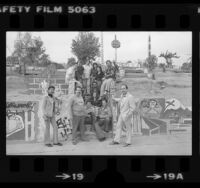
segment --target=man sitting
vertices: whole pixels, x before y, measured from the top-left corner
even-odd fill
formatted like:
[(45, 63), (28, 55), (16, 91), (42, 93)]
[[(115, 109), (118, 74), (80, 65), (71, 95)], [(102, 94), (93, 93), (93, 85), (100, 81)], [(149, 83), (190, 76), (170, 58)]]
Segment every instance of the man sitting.
[[(99, 115), (98, 111), (96, 114), (96, 108), (91, 104), (91, 100), (88, 100), (86, 103), (86, 110), (85, 123), (88, 123), (88, 121), (91, 125), (91, 129), (95, 132), (97, 137), (99, 141), (104, 141), (106, 138), (105, 132), (104, 131), (100, 125), (102, 126), (102, 123), (106, 122), (106, 116), (101, 113)], [(104, 119), (99, 120), (101, 119), (99, 118), (105, 118), (105, 121), (102, 120)], [(107, 124), (106, 125), (107, 127)]]
[(108, 102), (106, 98), (102, 98), (102, 105), (99, 109), (97, 117), (97, 122), (96, 122), (102, 129), (103, 130), (106, 132), (109, 132), (109, 128), (110, 120), (112, 116), (111, 110), (108, 104)]

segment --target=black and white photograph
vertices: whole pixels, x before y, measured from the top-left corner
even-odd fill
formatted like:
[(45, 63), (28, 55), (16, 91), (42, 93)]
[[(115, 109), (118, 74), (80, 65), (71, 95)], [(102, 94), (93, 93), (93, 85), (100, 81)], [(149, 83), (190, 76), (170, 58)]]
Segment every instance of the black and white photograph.
[(24, 31), (7, 31), (6, 36), (6, 155), (117, 155), (155, 155), (192, 156), (192, 32), (178, 32), (122, 31), (91, 31), (87, 32), (75, 31), (42, 31), (38, 32)]

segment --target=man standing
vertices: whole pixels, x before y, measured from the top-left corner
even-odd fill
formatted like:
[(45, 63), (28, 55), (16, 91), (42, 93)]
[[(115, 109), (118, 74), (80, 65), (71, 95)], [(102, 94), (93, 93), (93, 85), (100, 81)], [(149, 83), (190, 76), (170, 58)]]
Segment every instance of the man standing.
[(83, 64), (84, 70), (84, 84), (86, 92), (84, 92), (89, 94), (90, 92), (90, 75), (92, 67), (91, 66), (89, 61), (88, 60), (84, 66)]
[(78, 81), (82, 84), (83, 84), (83, 78), (84, 68), (81, 61), (78, 61), (78, 63), (76, 67), (75, 74), (75, 79)]
[[(58, 142), (58, 128), (56, 124), (55, 116), (56, 112), (55, 107), (55, 99), (53, 95), (55, 90), (55, 87), (53, 86), (49, 86), (48, 89), (48, 95), (44, 97), (42, 108), (44, 121), (45, 123), (45, 145), (49, 147), (52, 147), (54, 145), (62, 146), (62, 144)], [(53, 129), (53, 145), (51, 144), (50, 137), (50, 124), (52, 125)]]
[(121, 87), (122, 94), (120, 98), (121, 99), (118, 99), (114, 98), (115, 101), (119, 102), (119, 108), (120, 114), (117, 122), (115, 136), (114, 135), (114, 139), (111, 143), (111, 145), (119, 144), (122, 130), (122, 127), (125, 126), (126, 130), (126, 139), (124, 147), (131, 145), (131, 131), (132, 133), (131, 119), (134, 111), (136, 107), (136, 101), (133, 97), (128, 91), (128, 86), (125, 84), (124, 83)]
[(77, 133), (78, 127), (80, 130), (80, 136), (82, 141), (87, 141), (84, 137), (84, 130), (85, 132), (84, 121), (86, 112), (85, 111), (84, 101), (82, 95), (82, 88), (79, 86), (77, 86), (75, 91), (75, 95), (73, 96), (72, 97), (69, 102), (69, 118), (72, 123), (72, 142), (75, 146), (77, 144), (77, 140), (76, 135), (77, 137)]

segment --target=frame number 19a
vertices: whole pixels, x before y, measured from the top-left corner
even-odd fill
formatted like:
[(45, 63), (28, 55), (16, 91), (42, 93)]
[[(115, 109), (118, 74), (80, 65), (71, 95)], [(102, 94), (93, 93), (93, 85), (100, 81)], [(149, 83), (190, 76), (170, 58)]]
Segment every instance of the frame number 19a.
[(170, 181), (175, 180), (183, 180), (184, 178), (182, 173), (176, 173), (178, 174), (174, 173), (164, 173), (163, 176), (164, 180), (172, 180)]
[(184, 180), (184, 177), (182, 173), (168, 173), (158, 174), (154, 173), (156, 174), (145, 176), (150, 179), (155, 180), (163, 179), (167, 181), (173, 181)]

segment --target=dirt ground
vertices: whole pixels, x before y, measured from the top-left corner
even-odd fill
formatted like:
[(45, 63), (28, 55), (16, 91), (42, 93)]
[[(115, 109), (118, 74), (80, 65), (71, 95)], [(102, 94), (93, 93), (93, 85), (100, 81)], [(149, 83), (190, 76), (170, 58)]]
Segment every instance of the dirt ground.
[(123, 147), (124, 137), (122, 137), (120, 145), (113, 145), (108, 144), (112, 141), (112, 138), (109, 138), (103, 142), (99, 142), (96, 138), (95, 133), (86, 133), (88, 139), (90, 140), (87, 142), (80, 142), (76, 145), (73, 145), (71, 141), (71, 137), (66, 141), (62, 141), (63, 146), (55, 146), (51, 148), (45, 147), (43, 143), (30, 143), (11, 141), (7, 141), (7, 146), (6, 151), (7, 155), (192, 155), (191, 139), (191, 132), (183, 133), (174, 133), (167, 135), (154, 135), (150, 136), (134, 135), (132, 137), (132, 145), (128, 147)]
[[(126, 78), (122, 79), (122, 82), (127, 83), (130, 93), (134, 96), (138, 98), (149, 97), (163, 97), (166, 99), (175, 98), (179, 100), (183, 105), (187, 107), (191, 107), (192, 105), (192, 78), (191, 74), (183, 73), (174, 73), (168, 72), (170, 73), (158, 73), (156, 76), (156, 80), (152, 81), (147, 78)], [(120, 87), (120, 83), (119, 85), (118, 83), (117, 88), (118, 90)], [(120, 93), (119, 89), (117, 93), (118, 97)], [(160, 87), (163, 86), (165, 87)]]

